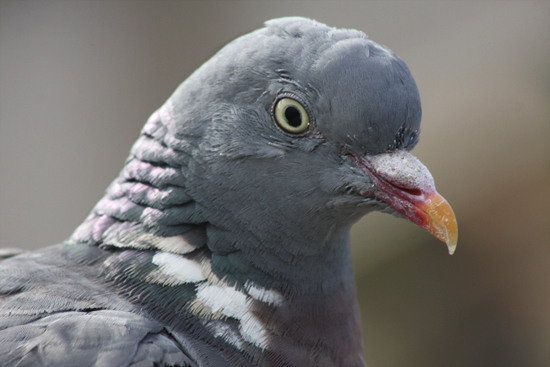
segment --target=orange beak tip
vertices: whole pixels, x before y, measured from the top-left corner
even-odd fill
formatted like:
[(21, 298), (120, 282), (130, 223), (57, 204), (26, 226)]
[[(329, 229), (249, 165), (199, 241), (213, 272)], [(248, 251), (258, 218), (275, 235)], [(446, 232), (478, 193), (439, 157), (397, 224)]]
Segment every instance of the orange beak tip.
[(446, 243), (450, 256), (454, 253), (457, 245), (458, 229), (456, 218), (451, 207), (445, 199), (436, 192), (435, 192), (427, 197), (425, 201), (418, 205), (418, 207), (425, 215), (424, 222), (422, 226), (424, 228), (435, 237)]

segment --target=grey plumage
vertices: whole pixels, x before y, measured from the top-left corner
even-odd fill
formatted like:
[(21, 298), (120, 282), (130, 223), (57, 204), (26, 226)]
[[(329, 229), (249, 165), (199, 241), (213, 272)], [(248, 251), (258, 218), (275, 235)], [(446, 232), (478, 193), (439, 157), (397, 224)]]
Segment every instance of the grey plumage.
[[(367, 39), (360, 31), (334, 29), (304, 18), (284, 18), (266, 22), (266, 27), (234, 40), (191, 75), (147, 122), (124, 167), (90, 215), (66, 243), (0, 261), (0, 359), (2, 365), (109, 366), (309, 366), (363, 366), (358, 313), (351, 270), (348, 231), (353, 223), (372, 210), (383, 210), (415, 220), (402, 202), (384, 198), (388, 191), (371, 176), (383, 171), (380, 162), (369, 157), (383, 154), (397, 167), (407, 160), (421, 173), (422, 186), (385, 173), (382, 182), (401, 182), (397, 188), (414, 196), (418, 186), (428, 194), (435, 191), (427, 169), (405, 152), (417, 144), (421, 114), (418, 90), (405, 64), (390, 51)], [(303, 132), (293, 133), (278, 124), (273, 112), (285, 97), (302, 106), (310, 121)]]

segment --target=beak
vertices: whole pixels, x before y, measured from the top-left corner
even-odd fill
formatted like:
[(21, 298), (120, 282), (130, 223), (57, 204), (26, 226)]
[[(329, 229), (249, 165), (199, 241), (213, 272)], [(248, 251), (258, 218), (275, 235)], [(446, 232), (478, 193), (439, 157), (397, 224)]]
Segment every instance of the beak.
[(456, 249), (458, 233), (456, 218), (451, 207), (445, 199), (441, 195), (435, 192), (430, 195), (422, 202), (416, 205), (417, 213), (418, 216), (423, 217), (423, 224), (419, 226), (425, 229), (434, 236), (447, 244), (448, 249), (450, 256), (454, 253)]
[(370, 177), (376, 187), (373, 191), (364, 192), (364, 195), (373, 195), (383, 201), (418, 226), (425, 229), (434, 236), (447, 244), (449, 254), (453, 254), (456, 248), (458, 233), (456, 218), (450, 205), (435, 189), (434, 180), (427, 168), (416, 158), (406, 151), (396, 151), (396, 152), (381, 154), (373, 156), (351, 157), (354, 162)]

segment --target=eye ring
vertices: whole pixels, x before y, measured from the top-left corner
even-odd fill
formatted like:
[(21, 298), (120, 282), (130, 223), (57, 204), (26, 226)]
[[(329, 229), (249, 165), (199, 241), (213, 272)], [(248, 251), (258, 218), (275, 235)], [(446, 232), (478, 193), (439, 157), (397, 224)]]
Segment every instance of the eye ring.
[(292, 98), (285, 97), (278, 100), (274, 108), (274, 116), (277, 123), (284, 131), (293, 134), (298, 134), (302, 133), (308, 129), (310, 122), (309, 116), (306, 110), (300, 102)]

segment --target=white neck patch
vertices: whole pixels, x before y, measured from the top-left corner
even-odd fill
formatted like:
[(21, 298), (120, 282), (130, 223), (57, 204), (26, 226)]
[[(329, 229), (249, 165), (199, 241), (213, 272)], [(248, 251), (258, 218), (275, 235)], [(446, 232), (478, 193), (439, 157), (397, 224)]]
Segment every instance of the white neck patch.
[[(254, 302), (261, 302), (271, 306), (281, 306), (284, 301), (283, 296), (278, 292), (272, 289), (264, 289), (251, 282), (246, 282), (243, 292), (221, 280), (211, 271), (211, 264), (209, 258), (198, 261), (190, 259), (185, 256), (166, 252), (159, 252), (153, 255), (152, 262), (160, 268), (147, 277), (149, 281), (168, 286), (190, 283), (196, 284), (196, 298), (191, 304), (188, 310), (199, 318), (216, 337), (221, 337), (227, 342), (242, 350), (244, 341), (263, 349), (267, 348), (269, 335), (265, 326), (253, 313)], [(223, 321), (231, 317), (239, 321), (238, 331)]]
[(200, 264), (182, 256), (171, 253), (164, 252), (160, 252), (153, 255), (152, 261), (154, 264), (159, 266), (161, 271), (175, 278), (183, 283), (193, 283), (206, 280), (206, 279), (202, 272)]

